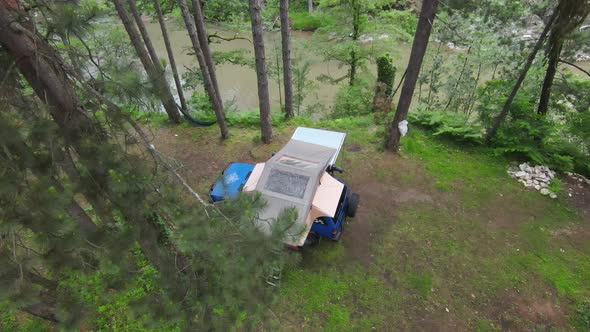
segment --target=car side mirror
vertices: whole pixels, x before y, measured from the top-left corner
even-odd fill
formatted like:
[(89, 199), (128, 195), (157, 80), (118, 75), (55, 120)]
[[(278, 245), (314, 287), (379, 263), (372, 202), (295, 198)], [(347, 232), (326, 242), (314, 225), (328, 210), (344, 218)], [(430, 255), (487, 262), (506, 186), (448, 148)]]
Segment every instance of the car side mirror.
[(326, 170), (329, 174), (333, 175), (334, 171), (335, 172), (343, 173), (344, 171), (343, 169), (335, 165), (329, 165)]

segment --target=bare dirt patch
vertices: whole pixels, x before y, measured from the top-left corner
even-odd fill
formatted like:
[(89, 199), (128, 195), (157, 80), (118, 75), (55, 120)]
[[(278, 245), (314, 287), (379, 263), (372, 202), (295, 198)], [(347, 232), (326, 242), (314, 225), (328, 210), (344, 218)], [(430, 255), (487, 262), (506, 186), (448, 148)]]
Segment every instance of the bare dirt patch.
[(515, 197), (511, 196), (510, 197), (498, 195), (488, 202), (481, 212), (481, 218), (488, 223), (485, 224), (492, 230), (511, 231), (516, 231), (521, 225), (529, 220), (531, 211), (525, 209), (520, 205), (516, 204), (512, 201)]
[[(361, 200), (356, 217), (350, 221), (342, 240), (349, 257), (354, 261), (367, 265), (372, 261), (373, 253), (371, 249), (374, 243), (380, 240), (379, 235), (383, 229), (397, 222), (398, 212), (403, 206), (415, 203), (428, 202), (433, 202), (433, 196), (428, 192), (430, 185), (428, 180), (420, 170), (420, 166), (411, 161), (394, 154), (386, 153), (379, 154), (373, 153), (371, 157), (371, 162), (366, 162), (361, 165), (352, 165), (350, 173), (345, 176), (353, 191), (359, 193)], [(359, 157), (360, 160), (367, 160), (363, 157)]]
[(553, 327), (560, 329), (567, 326), (567, 318), (562, 308), (558, 305), (555, 294), (547, 293), (545, 298), (526, 298), (514, 291), (508, 291), (505, 294), (495, 300), (490, 307), (490, 316), (496, 321), (503, 331), (514, 331), (529, 330), (532, 328), (537, 329), (542, 326), (542, 330), (550, 331)]
[(566, 176), (562, 179), (564, 188), (563, 194), (571, 205), (576, 208), (576, 209), (587, 223), (590, 223), (590, 185), (587, 184), (574, 179), (568, 176)]

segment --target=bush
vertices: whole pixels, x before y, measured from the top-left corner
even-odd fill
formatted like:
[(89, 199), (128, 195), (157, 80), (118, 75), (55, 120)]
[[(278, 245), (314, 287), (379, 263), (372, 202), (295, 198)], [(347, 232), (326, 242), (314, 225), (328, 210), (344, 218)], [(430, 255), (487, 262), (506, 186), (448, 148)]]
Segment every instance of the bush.
[(410, 123), (421, 126), (432, 131), (434, 136), (442, 136), (459, 142), (479, 144), (482, 142), (482, 128), (475, 124), (470, 123), (465, 115), (456, 113), (424, 111), (418, 111), (420, 112), (410, 113), (408, 119)]
[[(538, 89), (534, 87), (524, 88), (517, 94), (509, 110), (509, 114), (498, 130), (495, 137), (490, 142), (497, 154), (510, 154), (520, 159), (530, 160), (538, 164), (546, 165), (557, 171), (563, 172), (568, 171), (575, 171), (587, 175), (590, 168), (587, 154), (582, 148), (585, 144), (571, 144), (582, 137), (570, 137), (568, 130), (573, 122), (563, 124), (549, 116), (538, 115), (536, 111), (536, 104), (538, 97)], [(500, 110), (513, 83), (505, 80), (488, 81), (479, 92), (480, 103), (478, 107), (479, 119), (484, 126), (489, 128)]]
[(365, 115), (372, 112), (372, 105), (374, 90), (368, 79), (358, 78), (355, 85), (352, 86), (348, 85), (342, 87), (338, 92), (336, 96), (333, 113), (333, 118), (340, 118), (359, 115)]
[(399, 36), (401, 40), (411, 41), (415, 33), (418, 19), (416, 15), (412, 11), (394, 10), (384, 11), (379, 14), (381, 19), (392, 24), (392, 28), (395, 30), (395, 34)]
[(326, 15), (319, 13), (310, 14), (306, 11), (293, 11), (289, 13), (291, 21), (292, 28), (296, 30), (309, 31), (314, 31), (319, 28), (325, 25), (329, 19)]

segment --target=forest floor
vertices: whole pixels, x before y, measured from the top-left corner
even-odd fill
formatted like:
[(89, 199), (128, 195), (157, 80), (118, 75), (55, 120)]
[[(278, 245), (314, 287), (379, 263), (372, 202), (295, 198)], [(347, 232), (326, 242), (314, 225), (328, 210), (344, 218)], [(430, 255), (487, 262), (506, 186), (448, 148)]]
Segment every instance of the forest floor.
[[(578, 330), (590, 329), (590, 216), (587, 210), (590, 205), (590, 189), (585, 184), (572, 199), (566, 194), (567, 188), (554, 200), (524, 188), (506, 174), (509, 161), (480, 148), (461, 147), (432, 138), (421, 130), (414, 130), (404, 139), (401, 154), (394, 154), (380, 151), (380, 131), (368, 121), (334, 120), (314, 125), (349, 133), (338, 163), (346, 171), (340, 177), (362, 196), (357, 216), (349, 221), (340, 242), (324, 241), (318, 246), (304, 252), (300, 263), (284, 271), (279, 300), (272, 309), (275, 324), (282, 330), (402, 330), (413, 331)], [(182, 126), (152, 128), (156, 148), (183, 164), (181, 172), (192, 186), (205, 196), (212, 183), (230, 161), (263, 162), (289, 139), (297, 124), (281, 124), (275, 131), (272, 145), (259, 144), (257, 128), (231, 128), (232, 137), (224, 142), (220, 141), (217, 127), (195, 128)]]

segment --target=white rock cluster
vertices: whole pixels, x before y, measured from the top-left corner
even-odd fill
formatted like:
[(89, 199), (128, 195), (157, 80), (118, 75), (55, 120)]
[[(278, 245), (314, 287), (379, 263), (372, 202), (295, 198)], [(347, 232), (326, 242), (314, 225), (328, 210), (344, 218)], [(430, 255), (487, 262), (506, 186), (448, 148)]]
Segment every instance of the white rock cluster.
[(588, 185), (590, 185), (590, 179), (589, 179), (584, 176), (580, 174), (574, 173), (566, 172), (564, 173), (573, 179), (581, 183), (585, 183)]
[(516, 179), (528, 188), (533, 188), (545, 196), (549, 196), (552, 198), (557, 198), (556, 194), (547, 188), (552, 179), (555, 177), (555, 173), (546, 166), (538, 165), (540, 166), (531, 166), (527, 163), (523, 163), (519, 165), (510, 167), (507, 172), (511, 177)]

